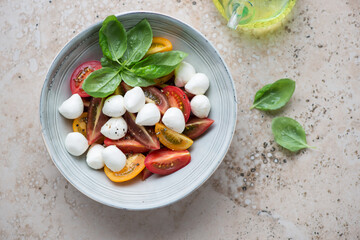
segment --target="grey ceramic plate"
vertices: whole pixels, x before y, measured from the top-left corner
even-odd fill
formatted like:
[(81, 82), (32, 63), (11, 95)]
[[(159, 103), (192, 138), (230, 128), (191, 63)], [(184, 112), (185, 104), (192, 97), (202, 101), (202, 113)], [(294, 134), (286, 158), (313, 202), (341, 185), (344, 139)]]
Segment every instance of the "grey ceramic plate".
[(228, 150), (235, 128), (237, 112), (236, 101), (236, 93), (231, 76), (223, 60), (210, 42), (199, 32), (190, 26), (169, 16), (150, 12), (129, 12), (117, 16), (127, 30), (145, 17), (150, 22), (155, 36), (164, 36), (172, 42), (175, 50), (182, 50), (190, 55), (185, 59), (196, 67), (197, 72), (206, 73), (210, 80), (210, 88), (206, 94), (209, 98), (212, 105), (210, 116), (215, 122), (205, 135), (196, 140), (190, 149), (192, 158), (190, 164), (178, 171), (170, 175), (161, 177), (153, 175), (144, 182), (137, 178), (125, 183), (112, 183), (101, 170), (96, 171), (88, 167), (85, 161), (85, 154), (80, 157), (74, 157), (67, 153), (64, 144), (64, 140), (67, 134), (72, 131), (72, 121), (64, 118), (58, 113), (57, 109), (64, 100), (71, 96), (69, 85), (69, 79), (74, 69), (81, 63), (91, 60), (100, 60), (102, 54), (98, 42), (98, 32), (102, 23), (100, 22), (90, 27), (71, 40), (61, 51), (53, 62), (46, 77), (41, 94), (40, 105), (40, 116), (43, 137), (49, 153), (53, 161), (59, 170), (70, 183), (80, 191), (89, 197), (101, 203), (114, 207), (135, 210), (150, 209), (167, 205), (183, 198), (200, 186), (210, 177), (222, 161)]

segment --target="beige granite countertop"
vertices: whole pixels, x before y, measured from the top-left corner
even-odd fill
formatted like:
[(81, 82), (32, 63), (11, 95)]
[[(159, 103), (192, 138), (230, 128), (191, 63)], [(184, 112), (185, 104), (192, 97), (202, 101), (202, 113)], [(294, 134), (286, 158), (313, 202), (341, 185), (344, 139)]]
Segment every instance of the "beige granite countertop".
[[(11, 0), (0, 0), (0, 52), (2, 56), (0, 86), (0, 143), (1, 160), (0, 177), (0, 239), (356, 239), (360, 239), (360, 33), (360, 0), (337, 1), (333, 0), (299, 0), (289, 20), (275, 32), (257, 37), (230, 31), (210, 0), (156, 0), (152, 1), (132, 0), (100, 0), (95, 2), (85, 1), (35, 0), (31, 1)], [(238, 97), (238, 119), (236, 132), (227, 156), (217, 171), (203, 186), (186, 198), (170, 206), (150, 211), (136, 212), (114, 209), (93, 201), (82, 194), (66, 181), (50, 159), (41, 137), (38, 109), (40, 92), (47, 70), (55, 56), (70, 39), (87, 27), (111, 14), (123, 12), (132, 10), (150, 10), (165, 13), (182, 20), (198, 29), (214, 44), (224, 58), (230, 69), (236, 84)], [(316, 146), (316, 150), (304, 150), (294, 155), (281, 149), (273, 141), (270, 126), (273, 115), (249, 109), (255, 92), (263, 85), (283, 77), (293, 78), (297, 83), (295, 94), (287, 106), (276, 114), (296, 118), (304, 126), (309, 144)]]

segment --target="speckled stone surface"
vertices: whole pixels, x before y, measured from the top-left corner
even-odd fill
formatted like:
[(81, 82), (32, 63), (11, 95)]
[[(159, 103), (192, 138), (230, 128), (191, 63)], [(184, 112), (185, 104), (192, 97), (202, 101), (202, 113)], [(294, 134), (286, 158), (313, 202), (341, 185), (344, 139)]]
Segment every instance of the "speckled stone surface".
[[(2, 0), (0, 6), (0, 52), (2, 56), (0, 86), (0, 143), (1, 162), (0, 175), (0, 239), (360, 239), (360, 45), (360, 5), (358, 0), (298, 1), (288, 21), (276, 31), (262, 36), (256, 36), (230, 31), (210, 0), (184, 0), (130, 1), (100, 0), (95, 3), (88, 1), (39, 1)], [(169, 14), (197, 28), (215, 45), (229, 66), (237, 87), (238, 99), (238, 121), (235, 135), (226, 158), (214, 175), (199, 189), (186, 198), (170, 206), (150, 211), (134, 212), (114, 209), (100, 204), (86, 197), (69, 184), (52, 163), (42, 140), (38, 112), (40, 91), (48, 68), (56, 55), (69, 40), (87, 27), (111, 14), (123, 12), (132, 10), (150, 10)], [(269, 114), (249, 109), (255, 92), (263, 85), (284, 77), (289, 77), (297, 81), (296, 93), (285, 108), (275, 113)], [(295, 118), (304, 126), (309, 144), (315, 146), (316, 150), (302, 150), (295, 155), (280, 148), (273, 140), (270, 126), (273, 116), (289, 116)]]

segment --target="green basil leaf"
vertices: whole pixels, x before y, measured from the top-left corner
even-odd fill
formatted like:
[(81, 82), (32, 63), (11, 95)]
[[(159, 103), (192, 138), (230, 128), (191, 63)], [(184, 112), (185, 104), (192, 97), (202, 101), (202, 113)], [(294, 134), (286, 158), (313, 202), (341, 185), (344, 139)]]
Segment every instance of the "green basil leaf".
[(295, 81), (288, 79), (281, 79), (273, 83), (266, 85), (256, 93), (253, 104), (251, 108), (256, 108), (260, 110), (275, 110), (280, 108), (284, 106), (290, 99), (295, 89)]
[(100, 61), (103, 68), (104, 67), (108, 67), (117, 69), (121, 69), (123, 67), (120, 64), (107, 58), (108, 57), (103, 56)]
[(315, 148), (308, 145), (306, 140), (306, 136), (305, 132), (303, 128), (296, 120), (286, 117), (277, 117), (272, 120), (272, 131), (274, 135), (276, 142), (283, 147), (289, 150), (294, 152), (306, 148)]
[(144, 78), (153, 79), (159, 78), (168, 74), (172, 72), (177, 66), (188, 54), (180, 51), (168, 51), (170, 52), (165, 52), (153, 54), (149, 56), (143, 60), (135, 64), (132, 69), (136, 75)]
[(139, 86), (140, 87), (145, 87), (150, 86), (155, 84), (154, 80), (152, 80), (144, 78), (138, 76), (132, 72), (127, 70), (125, 70), (121, 72), (121, 77), (124, 82), (129, 85), (133, 87)]
[(124, 65), (128, 66), (142, 59), (151, 45), (152, 43), (153, 35), (151, 27), (149, 23), (146, 19), (144, 19), (141, 21), (127, 32), (127, 48), (122, 58), (122, 59), (126, 64)]
[(91, 96), (97, 98), (103, 98), (113, 93), (120, 83), (121, 82), (121, 78), (119, 74), (119, 70), (113, 68), (105, 67), (91, 73), (85, 80), (82, 86), (85, 92), (89, 94)]
[(100, 30), (99, 31), (99, 43), (103, 53), (106, 57), (114, 61), (118, 61), (123, 55), (126, 50), (127, 46), (127, 38), (125, 30), (123, 26), (117, 19), (114, 15), (112, 15), (107, 17), (104, 21)]

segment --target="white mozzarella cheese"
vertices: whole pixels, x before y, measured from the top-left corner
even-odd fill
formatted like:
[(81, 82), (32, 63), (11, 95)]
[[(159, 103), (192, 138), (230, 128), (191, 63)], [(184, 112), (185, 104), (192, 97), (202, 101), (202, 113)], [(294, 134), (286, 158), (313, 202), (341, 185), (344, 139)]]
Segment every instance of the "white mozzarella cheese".
[(82, 100), (79, 94), (73, 94), (71, 97), (64, 101), (58, 109), (61, 115), (68, 119), (74, 119), (78, 118), (82, 114), (84, 109), (84, 105)]
[(182, 112), (179, 108), (174, 107), (170, 107), (165, 113), (162, 119), (162, 121), (166, 127), (167, 127), (179, 133), (181, 133), (184, 131), (185, 127), (185, 120), (184, 116)]
[(124, 102), (124, 97), (120, 95), (113, 95), (106, 99), (103, 107), (102, 112), (106, 115), (110, 117), (119, 117), (123, 115), (126, 111), (126, 110)]
[(195, 75), (195, 68), (190, 64), (184, 61), (180, 63), (175, 70), (175, 85), (178, 87), (184, 87), (186, 83), (190, 80), (193, 75)]
[(88, 146), (88, 142), (86, 138), (81, 133), (77, 132), (71, 132), (66, 136), (65, 143), (65, 147), (68, 152), (72, 155), (75, 156), (79, 156), (81, 155), (87, 150)]
[(126, 121), (121, 117), (117, 117), (119, 118), (110, 118), (102, 127), (100, 131), (104, 136), (113, 140), (117, 140), (125, 136), (127, 132), (128, 128)]
[(137, 113), (145, 104), (145, 96), (143, 91), (140, 87), (136, 87), (126, 92), (124, 98), (125, 109), (131, 113)]
[(199, 118), (204, 118), (208, 117), (209, 111), (210, 113), (211, 105), (209, 99), (204, 95), (198, 95), (194, 97), (193, 97), (191, 101), (191, 110), (194, 115)]
[(144, 105), (144, 106), (138, 113), (135, 120), (136, 124), (144, 126), (153, 126), (160, 121), (161, 115), (158, 107), (153, 103), (148, 103)]
[(102, 145), (98, 144), (93, 144), (89, 150), (86, 156), (86, 161), (89, 167), (93, 168), (94, 169), (100, 169), (104, 167), (104, 161), (102, 157), (102, 152), (104, 149), (104, 147)]
[(102, 150), (102, 157), (106, 166), (111, 170), (114, 172), (116, 172), (120, 171), (125, 167), (126, 163), (126, 157), (124, 153), (114, 145), (111, 145)]
[(190, 93), (197, 95), (201, 95), (205, 93), (208, 90), (209, 86), (209, 80), (207, 76), (205, 74), (201, 73), (198, 73), (194, 75), (185, 86), (185, 90), (189, 92)]

